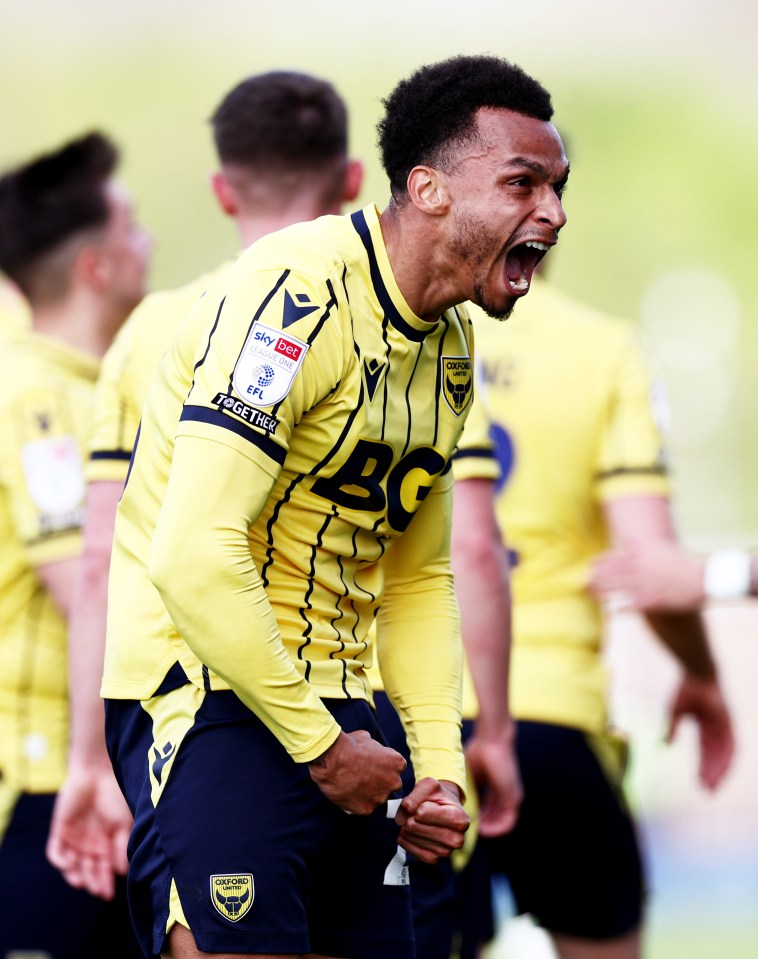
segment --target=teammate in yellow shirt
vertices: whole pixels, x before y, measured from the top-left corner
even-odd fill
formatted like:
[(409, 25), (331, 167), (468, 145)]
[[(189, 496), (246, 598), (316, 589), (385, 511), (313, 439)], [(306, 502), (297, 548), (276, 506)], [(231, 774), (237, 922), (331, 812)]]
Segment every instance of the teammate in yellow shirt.
[[(114, 875), (126, 858), (126, 843), (133, 819), (114, 780), (103, 737), (103, 706), (100, 693), (105, 635), (108, 573), (117, 503), (122, 493), (143, 406), (161, 356), (167, 350), (180, 323), (214, 277), (228, 268), (228, 263), (180, 289), (150, 293), (123, 326), (103, 360), (97, 386), (94, 423), (89, 439), (88, 487), (84, 553), (71, 623), (72, 725), (68, 778), (59, 792), (47, 852), (71, 882), (106, 897), (112, 894)], [(272, 230), (328, 213), (339, 213), (341, 204), (357, 197), (362, 177), (361, 163), (348, 158), (347, 112), (343, 100), (328, 82), (294, 71), (274, 71), (245, 78), (222, 99), (211, 121), (221, 170), (212, 176), (212, 186), (221, 210), (234, 219), (243, 249)]]
[[(510, 835), (486, 842), (496, 870), (507, 873), (519, 912), (530, 912), (550, 932), (561, 959), (637, 959), (644, 900), (643, 871), (633, 822), (623, 799), (621, 742), (610, 730), (601, 646), (603, 628), (601, 608), (587, 590), (592, 560), (608, 541), (649, 543), (673, 540), (666, 461), (655, 417), (651, 379), (634, 339), (625, 323), (598, 315), (538, 280), (505, 335), (486, 317), (475, 315), (477, 345), (502, 475), (497, 501), (498, 518), (512, 552), (513, 640), (511, 663), (511, 707), (517, 722), (517, 750), (524, 786), (524, 800), (517, 825)], [(651, 618), (651, 624), (685, 669), (672, 717), (691, 712), (701, 727), (703, 749), (701, 775), (706, 785), (715, 786), (728, 767), (733, 747), (731, 727), (701, 620), (695, 615)]]
[(66, 675), (66, 625), (80, 550), (84, 503), (83, 449), (90, 420), (99, 360), (118, 326), (143, 295), (148, 249), (147, 236), (134, 225), (129, 199), (113, 178), (118, 153), (107, 138), (93, 133), (5, 174), (0, 181), (0, 266), (18, 285), (32, 306), (31, 329), (3, 346), (0, 381), (0, 522), (3, 528), (0, 556), (0, 790), (3, 796), (0, 835), (0, 954), (48, 954), (56, 959), (103, 955), (106, 925), (117, 931), (109, 955), (138, 955), (138, 947), (130, 933), (124, 895), (110, 905), (69, 886), (45, 861), (44, 851), (54, 798), (65, 772), (68, 726)]
[[(502, 317), (528, 289), (534, 268), (565, 222), (560, 196), (568, 171), (547, 92), (523, 72), (496, 58), (461, 57), (420, 69), (387, 98), (379, 137), (393, 195), (389, 206), (294, 226), (256, 242), (206, 294), (181, 327), (149, 393), (126, 487), (118, 509), (111, 573), (104, 682), (108, 744), (125, 791), (136, 807), (129, 878), (135, 918), (149, 947), (184, 957), (213, 953), (343, 956), (358, 959), (414, 955), (405, 874), (397, 843), (428, 863), (460, 846), (468, 820), (459, 803), (464, 780), (460, 736), (460, 640), (448, 556), (451, 481), (448, 468), (472, 395), (470, 325), (458, 302), (472, 299)], [(391, 698), (403, 718), (419, 782), (398, 807), (396, 826), (381, 807), (400, 784), (401, 756), (381, 744), (364, 672), (373, 655), (366, 634), (376, 614), (378, 658)]]

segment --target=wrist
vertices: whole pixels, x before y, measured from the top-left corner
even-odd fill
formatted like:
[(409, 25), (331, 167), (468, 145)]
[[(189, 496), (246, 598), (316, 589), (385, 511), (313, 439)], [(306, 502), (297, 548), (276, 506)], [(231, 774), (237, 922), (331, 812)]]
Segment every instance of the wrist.
[(698, 674), (687, 671), (684, 675), (684, 679), (690, 687), (695, 685), (704, 691), (707, 689), (714, 689), (719, 687), (719, 678), (715, 670), (709, 675)]
[(488, 721), (482, 716), (477, 718), (474, 729), (474, 734), (481, 743), (512, 744), (516, 737), (516, 723), (509, 714), (506, 718), (500, 718), (496, 721)]
[(83, 770), (101, 771), (105, 769), (112, 772), (112, 765), (104, 743), (76, 744), (73, 740), (69, 750), (67, 761), (69, 767), (75, 766)]
[(439, 780), (440, 786), (444, 789), (452, 794), (456, 798), (459, 803), (463, 803), (463, 793), (458, 785), (451, 781), (443, 780)]
[(338, 746), (346, 735), (341, 729), (336, 739), (318, 756), (306, 764), (308, 767), (318, 769), (326, 769), (330, 762), (333, 758)]

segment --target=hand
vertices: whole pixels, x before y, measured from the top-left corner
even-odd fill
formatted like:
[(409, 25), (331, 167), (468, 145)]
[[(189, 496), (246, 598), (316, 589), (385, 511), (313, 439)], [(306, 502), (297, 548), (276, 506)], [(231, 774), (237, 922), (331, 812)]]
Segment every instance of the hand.
[(670, 722), (666, 742), (673, 742), (681, 719), (689, 714), (698, 725), (700, 754), (699, 777), (702, 785), (711, 790), (717, 788), (730, 766), (735, 750), (735, 742), (731, 718), (718, 682), (714, 679), (701, 679), (685, 674), (676, 692), (669, 711)]
[(469, 826), (470, 820), (461, 803), (459, 790), (455, 784), (424, 778), (416, 784), (413, 790), (403, 799), (396, 816), (396, 821), (401, 827), (398, 843), (408, 852), (424, 863), (432, 864), (449, 855), (454, 850), (462, 847), (465, 833)]
[(611, 599), (619, 595), (630, 602), (637, 609), (647, 611), (683, 611), (696, 609), (704, 602), (704, 561), (702, 557), (687, 552), (671, 542), (631, 543), (630, 545), (602, 555), (596, 562), (590, 578), (590, 590), (601, 599)]
[(61, 871), (69, 884), (107, 900), (115, 895), (115, 875), (126, 874), (128, 866), (126, 850), (132, 823), (132, 817), (110, 767), (105, 765), (89, 766), (72, 764), (56, 799), (46, 851), (49, 861)]
[(341, 733), (337, 740), (316, 760), (308, 764), (311, 777), (328, 799), (348, 813), (368, 815), (402, 786), (401, 773), (405, 770), (407, 763), (399, 753), (373, 739), (366, 730), (358, 730), (351, 733)]
[(514, 827), (523, 795), (521, 780), (513, 746), (513, 736), (510, 732), (499, 741), (484, 740), (475, 733), (469, 740), (466, 746), (467, 761), (479, 795), (479, 808), (478, 831), (482, 836), (493, 837), (507, 833)]

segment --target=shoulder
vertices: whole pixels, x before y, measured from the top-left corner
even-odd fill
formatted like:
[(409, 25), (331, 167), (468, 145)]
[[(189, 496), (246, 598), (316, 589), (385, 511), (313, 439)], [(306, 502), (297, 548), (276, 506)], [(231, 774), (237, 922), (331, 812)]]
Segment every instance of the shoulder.
[(7, 409), (20, 397), (31, 394), (38, 390), (46, 390), (58, 380), (55, 365), (50, 363), (31, 332), (26, 331), (3, 345), (0, 361), (0, 406)]
[(181, 287), (168, 290), (154, 291), (146, 296), (125, 321), (114, 342), (114, 346), (120, 343), (122, 348), (125, 342), (134, 342), (144, 337), (152, 339), (159, 335), (163, 329), (173, 329), (192, 308), (218, 276), (223, 274), (228, 265), (226, 264), (216, 271), (208, 273)]

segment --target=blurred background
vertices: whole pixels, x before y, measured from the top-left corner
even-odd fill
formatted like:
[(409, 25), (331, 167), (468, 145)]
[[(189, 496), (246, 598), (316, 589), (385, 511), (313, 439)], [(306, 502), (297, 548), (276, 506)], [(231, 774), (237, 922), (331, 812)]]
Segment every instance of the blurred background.
[[(678, 523), (685, 544), (704, 549), (729, 544), (758, 545), (758, 307), (756, 154), (758, 150), (758, 73), (754, 45), (758, 24), (758, 5), (747, 0), (646, 0), (620, 5), (594, 0), (544, 0), (540, 3), (383, 0), (382, 5), (343, 0), (273, 2), (269, 0), (131, 0), (106, 4), (97, 0), (0, 0), (0, 166), (4, 167), (96, 126), (112, 134), (124, 151), (123, 175), (156, 242), (153, 287), (183, 283), (236, 251), (236, 236), (214, 208), (207, 180), (214, 167), (207, 119), (226, 90), (250, 73), (272, 68), (299, 68), (332, 80), (350, 105), (352, 152), (366, 163), (367, 179), (358, 203), (386, 204), (389, 190), (375, 154), (374, 129), (383, 96), (415, 66), (457, 53), (493, 53), (514, 60), (541, 80), (553, 94), (556, 122), (566, 139), (573, 172), (566, 202), (569, 222), (549, 270), (555, 285), (637, 325), (668, 395)], [(754, 959), (758, 954), (758, 722), (752, 687), (758, 672), (758, 603), (710, 611), (713, 635), (736, 707), (741, 749), (734, 770), (720, 795), (704, 797), (695, 788), (694, 742), (662, 747), (664, 702), (673, 682), (670, 664), (634, 616), (616, 617), (610, 649), (617, 714), (636, 739), (631, 792), (645, 823), (654, 883), (649, 959)]]

